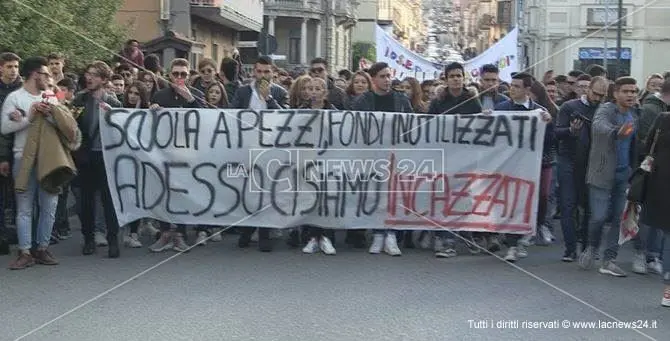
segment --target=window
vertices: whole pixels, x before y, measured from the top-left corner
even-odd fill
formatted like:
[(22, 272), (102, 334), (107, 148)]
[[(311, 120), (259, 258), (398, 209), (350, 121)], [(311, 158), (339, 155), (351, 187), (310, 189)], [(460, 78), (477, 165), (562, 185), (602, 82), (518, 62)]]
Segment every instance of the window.
[[(617, 21), (618, 17), (618, 8), (609, 8), (609, 10), (605, 8), (587, 8), (587, 26), (604, 26), (608, 23), (613, 26)], [(622, 26), (627, 26), (627, 10), (625, 7), (622, 11)]]
[(219, 45), (215, 43), (212, 43), (211, 50), (211, 57), (217, 64), (218, 62), (218, 57)]
[(292, 37), (290, 38), (289, 39), (289, 47), (288, 60), (289, 64), (300, 64), (300, 38)]

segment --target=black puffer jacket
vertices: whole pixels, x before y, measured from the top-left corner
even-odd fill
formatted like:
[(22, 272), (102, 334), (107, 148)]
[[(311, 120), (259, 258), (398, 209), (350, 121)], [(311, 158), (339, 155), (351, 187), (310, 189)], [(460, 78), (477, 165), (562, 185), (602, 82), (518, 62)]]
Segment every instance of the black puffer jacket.
[[(0, 134), (0, 162), (6, 162), (10, 161), (13, 157), (12, 149), (13, 147), (13, 134), (4, 135)], [(20, 88), (23, 84), (23, 80), (19, 77), (12, 83), (6, 84), (0, 81), (0, 109), (4, 102), (5, 98), (12, 92)]]
[(477, 94), (470, 91), (466, 88), (464, 88), (459, 96), (453, 96), (446, 87), (438, 96), (437, 98), (431, 101), (428, 110), (428, 114), (475, 114), (483, 112), (480, 100)]

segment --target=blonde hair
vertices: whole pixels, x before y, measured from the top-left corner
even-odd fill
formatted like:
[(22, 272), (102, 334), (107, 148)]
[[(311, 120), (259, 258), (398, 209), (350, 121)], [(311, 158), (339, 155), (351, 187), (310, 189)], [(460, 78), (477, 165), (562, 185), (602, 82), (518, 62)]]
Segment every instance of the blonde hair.
[(312, 76), (304, 75), (297, 78), (292, 85), (289, 91), (289, 104), (291, 108), (299, 108), (302, 103), (301, 93), (304, 87), (312, 81)]

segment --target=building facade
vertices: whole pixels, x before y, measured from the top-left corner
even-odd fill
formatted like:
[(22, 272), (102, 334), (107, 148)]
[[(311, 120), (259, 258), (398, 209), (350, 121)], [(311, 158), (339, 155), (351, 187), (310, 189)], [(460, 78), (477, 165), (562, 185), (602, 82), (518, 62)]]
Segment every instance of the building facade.
[(475, 55), (483, 52), (502, 38), (513, 28), (513, 4), (512, 0), (471, 0), (461, 7), (462, 24), (461, 41), (463, 42), (464, 48), (470, 50)]
[(320, 57), (325, 58), (329, 63), (330, 72), (351, 67), (352, 59), (351, 55), (352, 35), (352, 30), (357, 21), (357, 2), (353, 0), (266, 0), (264, 11), (264, 26), (267, 33), (275, 37), (277, 42), (277, 49), (274, 54), (278, 56), (277, 65), (288, 68), (306, 67), (313, 58)]
[[(574, 69), (584, 69), (591, 64), (607, 65), (610, 76), (614, 78), (615, 66), (617, 61), (616, 46), (617, 25), (617, 1), (597, 0), (580, 1), (576, 0), (525, 0), (521, 39), (524, 53), (527, 58), (527, 66), (538, 76), (548, 70), (553, 70), (558, 74), (564, 74)], [(625, 0), (623, 4), (622, 21), (621, 59), (620, 74), (628, 74), (642, 82), (649, 74), (670, 70), (670, 61), (663, 52), (670, 48), (670, 40), (668, 34), (670, 27), (670, 0)], [(607, 22), (610, 25), (606, 31)]]
[(240, 32), (259, 32), (263, 25), (263, 0), (126, 0), (116, 17), (118, 23), (128, 28), (129, 36), (139, 41), (146, 53), (156, 53), (161, 57), (163, 65), (167, 65), (172, 59), (179, 57), (189, 58), (194, 68), (200, 59), (207, 57), (214, 59), (217, 63), (225, 57), (231, 56), (238, 44)]

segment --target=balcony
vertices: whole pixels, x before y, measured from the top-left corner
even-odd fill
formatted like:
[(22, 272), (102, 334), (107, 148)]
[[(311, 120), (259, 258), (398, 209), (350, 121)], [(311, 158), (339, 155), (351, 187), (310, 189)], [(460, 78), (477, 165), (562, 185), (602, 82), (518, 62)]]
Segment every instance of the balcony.
[(204, 19), (223, 26), (229, 27), (238, 31), (260, 31), (263, 25), (263, 2), (260, 0), (238, 0), (234, 1), (222, 0), (190, 0), (191, 8), (191, 15)]
[(265, 15), (272, 16), (294, 17), (303, 18), (319, 19), (324, 12), (321, 0), (266, 0), (265, 5)]
[(335, 0), (334, 14), (337, 19), (338, 24), (343, 25), (348, 25), (352, 26), (355, 25), (357, 18), (357, 7), (358, 3), (352, 0)]

